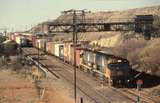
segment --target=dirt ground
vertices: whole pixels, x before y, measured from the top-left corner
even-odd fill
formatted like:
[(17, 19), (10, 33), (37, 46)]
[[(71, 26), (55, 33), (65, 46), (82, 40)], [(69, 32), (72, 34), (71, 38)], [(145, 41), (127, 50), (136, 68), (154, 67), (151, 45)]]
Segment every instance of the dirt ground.
[[(16, 72), (10, 69), (1, 69), (0, 67), (0, 103), (73, 103), (73, 100), (67, 95), (67, 91), (64, 90), (59, 88), (55, 88), (53, 84), (52, 86), (52, 83), (48, 82), (48, 80), (42, 80), (39, 82), (38, 83), (28, 78), (23, 78), (25, 77), (21, 75), (16, 73)], [(63, 92), (60, 92), (61, 91)]]

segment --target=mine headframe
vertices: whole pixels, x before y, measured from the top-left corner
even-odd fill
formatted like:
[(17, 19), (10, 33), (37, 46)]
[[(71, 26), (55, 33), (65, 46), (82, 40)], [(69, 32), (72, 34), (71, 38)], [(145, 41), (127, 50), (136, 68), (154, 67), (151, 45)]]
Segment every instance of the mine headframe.
[(145, 38), (145, 39), (150, 40), (151, 36), (151, 33), (153, 29), (153, 22), (154, 18), (153, 20), (153, 15), (136, 15), (135, 22), (135, 32), (139, 33), (143, 33), (143, 34)]

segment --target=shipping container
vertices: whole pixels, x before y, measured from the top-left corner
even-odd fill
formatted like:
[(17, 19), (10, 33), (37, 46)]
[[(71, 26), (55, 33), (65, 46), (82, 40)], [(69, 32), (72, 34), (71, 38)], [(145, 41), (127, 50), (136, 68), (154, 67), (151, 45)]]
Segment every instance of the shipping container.
[(74, 43), (70, 42), (68, 42), (64, 44), (64, 59), (65, 61), (70, 62), (71, 60), (71, 54), (70, 56), (71, 49), (71, 45)]
[(46, 45), (46, 50), (50, 55), (52, 50), (52, 44), (51, 46), (52, 42), (47, 42)]
[(64, 44), (60, 45), (59, 46), (59, 56), (60, 58), (64, 58)]
[(82, 53), (82, 49), (81, 48), (77, 48), (76, 51), (76, 66), (78, 66), (79, 67), (82, 61), (81, 57)]
[(54, 55), (55, 55), (55, 43), (53, 42), (51, 42), (51, 54)]
[[(62, 43), (57, 43), (53, 46), (55, 46), (55, 56), (59, 57), (60, 55), (60, 51), (61, 53), (60, 48), (60, 47), (64, 47), (64, 44)], [(63, 55), (63, 52), (62, 53)]]
[(20, 45), (20, 36), (18, 35), (14, 37), (16, 38), (15, 39), (16, 43)]
[[(79, 46), (81, 45), (77, 44), (76, 51), (76, 66), (79, 66), (80, 64), (81, 58), (80, 54), (81, 55), (82, 50)], [(72, 44), (70, 47), (70, 57), (69, 55), (70, 59), (70, 62), (73, 66), (74, 64), (74, 48)]]

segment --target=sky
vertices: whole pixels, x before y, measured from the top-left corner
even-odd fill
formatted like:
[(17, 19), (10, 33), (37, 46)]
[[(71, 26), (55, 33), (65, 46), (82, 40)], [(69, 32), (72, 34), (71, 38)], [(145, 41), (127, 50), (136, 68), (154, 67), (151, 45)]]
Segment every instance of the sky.
[(26, 30), (37, 24), (47, 20), (51, 20), (55, 19), (60, 15), (61, 11), (72, 9), (86, 9), (89, 11), (103, 11), (118, 10), (122, 10), (134, 8), (138, 8), (147, 6), (160, 5), (160, 0), (0, 0), (0, 28), (2, 31), (2, 28), (8, 28), (8, 31), (21, 31)]

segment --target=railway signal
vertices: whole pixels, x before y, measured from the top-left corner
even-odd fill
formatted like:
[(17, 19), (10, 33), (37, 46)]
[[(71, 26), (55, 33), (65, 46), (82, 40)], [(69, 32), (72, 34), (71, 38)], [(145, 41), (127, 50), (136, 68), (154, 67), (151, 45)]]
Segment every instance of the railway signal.
[(137, 80), (137, 88), (140, 92), (141, 88), (142, 83), (143, 85), (143, 80), (139, 80), (141, 79)]
[(140, 80), (137, 80), (136, 84), (137, 82), (137, 89), (139, 93), (137, 97), (136, 103), (140, 103), (140, 95), (141, 87), (143, 83), (143, 80), (139, 79)]

